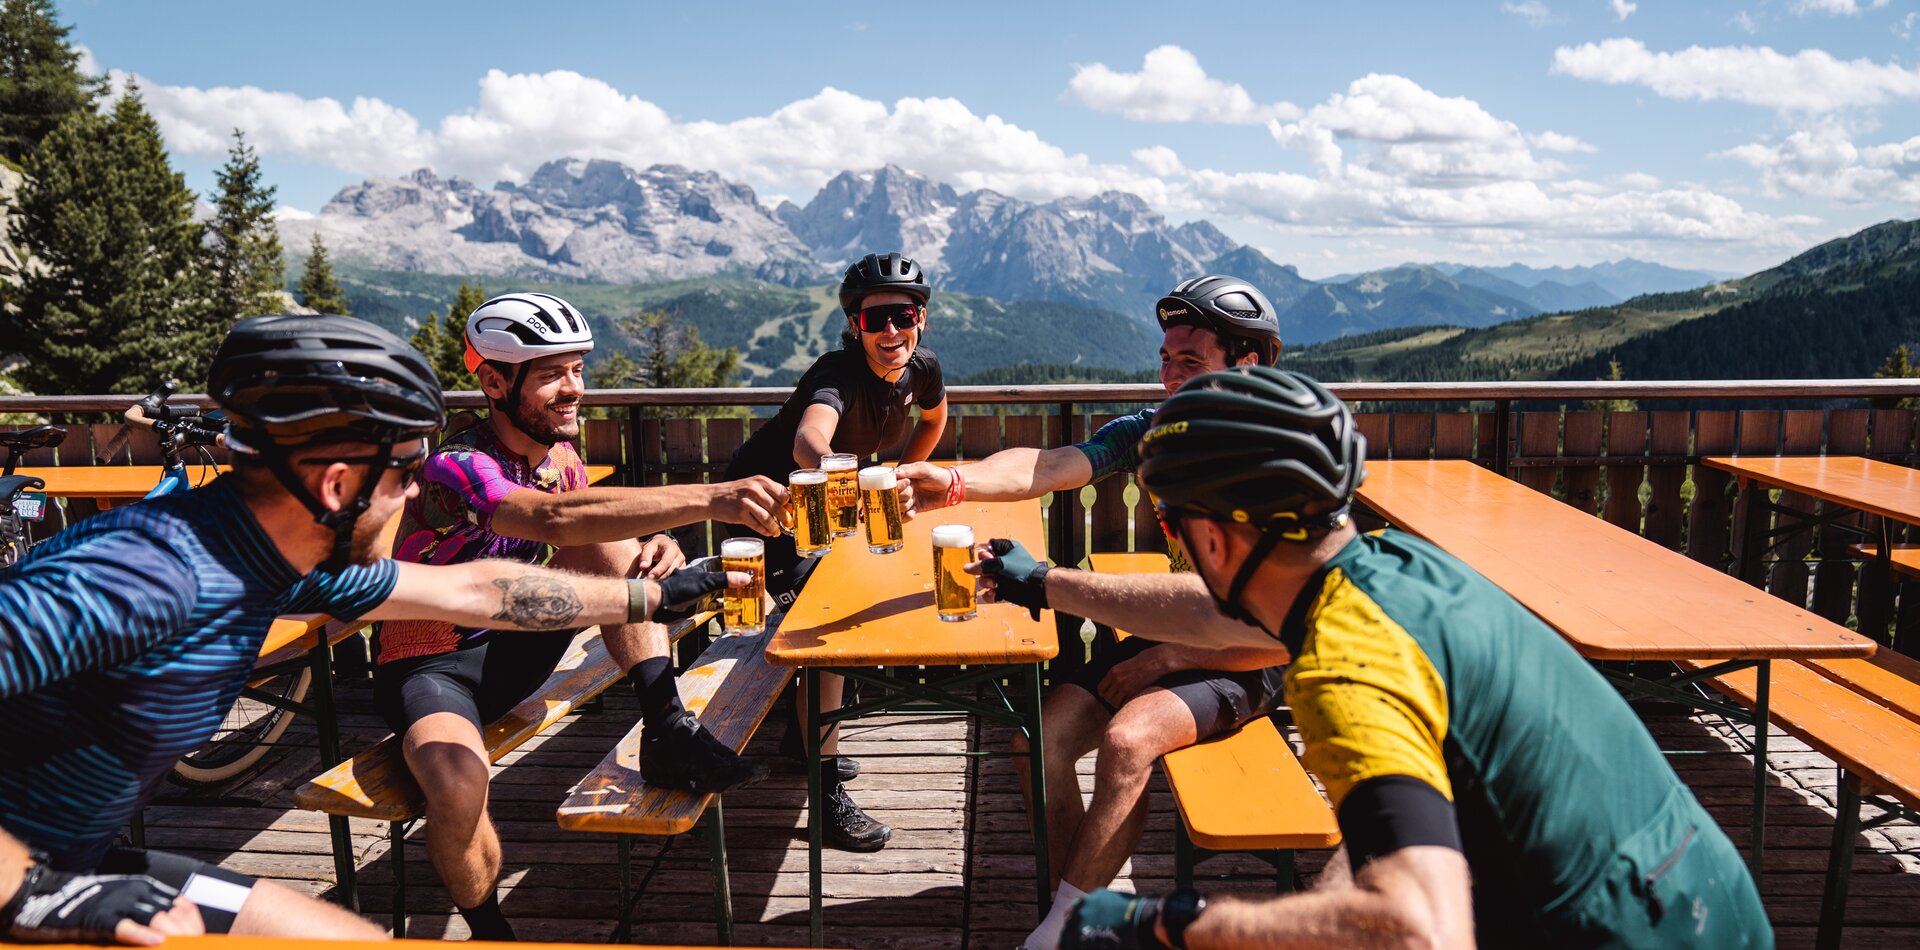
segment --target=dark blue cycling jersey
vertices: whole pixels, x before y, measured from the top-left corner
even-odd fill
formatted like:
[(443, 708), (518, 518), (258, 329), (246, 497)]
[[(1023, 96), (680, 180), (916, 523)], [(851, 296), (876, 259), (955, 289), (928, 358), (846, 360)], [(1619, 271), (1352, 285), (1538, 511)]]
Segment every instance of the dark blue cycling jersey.
[(48, 853), (55, 868), (88, 870), (104, 855), (117, 831), (150, 798), (174, 762), (209, 739), (239, 695), (273, 618), (282, 613), (324, 612), (345, 620), (357, 617), (387, 599), (397, 572), (391, 561), (303, 578), (285, 561), (226, 476), (203, 488), (121, 507), (76, 524), (31, 550), (27, 558), (0, 574), (0, 827)]

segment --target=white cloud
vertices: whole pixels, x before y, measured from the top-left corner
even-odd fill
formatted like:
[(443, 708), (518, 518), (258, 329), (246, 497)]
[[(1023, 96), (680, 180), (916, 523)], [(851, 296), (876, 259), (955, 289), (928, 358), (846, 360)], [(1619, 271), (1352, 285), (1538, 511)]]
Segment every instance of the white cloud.
[(1728, 22), (1749, 35), (1754, 35), (1759, 31), (1756, 23), (1746, 10), (1739, 10)]
[(1183, 174), (1185, 170), (1176, 152), (1169, 147), (1157, 145), (1151, 147), (1132, 150), (1131, 154), (1135, 161), (1155, 175), (1166, 177)]
[(1191, 52), (1174, 45), (1163, 45), (1146, 53), (1140, 72), (1118, 72), (1100, 63), (1078, 67), (1063, 96), (1098, 111), (1118, 114), (1135, 121), (1252, 124), (1297, 116), (1299, 109), (1287, 101), (1259, 105), (1242, 86), (1209, 77)]
[[(1296, 123), (1270, 123), (1270, 132), (1283, 147), (1301, 150), (1324, 172), (1337, 173), (1344, 167), (1359, 167), (1374, 173), (1432, 183), (1547, 178), (1564, 170), (1559, 163), (1535, 158), (1518, 126), (1495, 118), (1471, 99), (1439, 96), (1402, 76), (1372, 74), (1352, 82), (1347, 90), (1312, 108)], [(1345, 140), (1369, 146), (1359, 160), (1350, 165), (1338, 140)], [(1578, 140), (1555, 133), (1542, 133), (1556, 145), (1579, 145)]]
[(1517, 16), (1526, 21), (1530, 27), (1541, 28), (1555, 20), (1554, 14), (1539, 0), (1521, 0), (1521, 2), (1506, 2), (1501, 5), (1502, 12)]
[(1817, 48), (1785, 56), (1768, 47), (1692, 47), (1676, 52), (1653, 52), (1637, 39), (1613, 39), (1556, 49), (1551, 72), (1604, 83), (1645, 85), (1663, 97), (1704, 101), (1731, 100), (1789, 112), (1819, 113), (1879, 105), (1894, 100), (1920, 99), (1920, 70), (1859, 59), (1842, 61)]
[(1660, 188), (1661, 180), (1654, 175), (1638, 172), (1621, 175), (1618, 180), (1622, 186), (1632, 190), (1641, 191), (1648, 191)]
[(1893, 32), (1903, 41), (1908, 41), (1912, 39), (1915, 31), (1916, 24), (1920, 24), (1920, 13), (1910, 12), (1895, 22), (1892, 28)]
[(314, 213), (286, 205), (279, 205), (272, 210), (271, 217), (277, 221), (303, 220), (315, 217)]
[[(1803, 16), (1813, 13), (1822, 13), (1830, 15), (1854, 16), (1860, 14), (1860, 7), (1857, 0), (1792, 0), (1788, 7), (1794, 14)], [(1890, 0), (1870, 0), (1870, 6), (1877, 9), (1886, 6)]]
[(1610, 8), (1619, 21), (1624, 21), (1637, 10), (1637, 4), (1628, 0), (1610, 0)]
[(77, 68), (80, 73), (85, 76), (95, 76), (100, 74), (100, 67), (89, 47), (75, 42), (72, 47), (78, 57)]
[(1717, 155), (1746, 163), (1759, 171), (1763, 187), (1770, 196), (1788, 195), (1809, 196), (1847, 203), (1920, 205), (1920, 135), (1903, 141), (1864, 147), (1855, 146), (1844, 129), (1833, 123), (1823, 123), (1815, 128), (1797, 131), (1778, 143), (1754, 143), (1730, 149)]
[(1580, 152), (1589, 153), (1597, 151), (1596, 147), (1575, 137), (1551, 131), (1547, 131), (1529, 135), (1527, 139), (1534, 147), (1544, 151), (1565, 152)]

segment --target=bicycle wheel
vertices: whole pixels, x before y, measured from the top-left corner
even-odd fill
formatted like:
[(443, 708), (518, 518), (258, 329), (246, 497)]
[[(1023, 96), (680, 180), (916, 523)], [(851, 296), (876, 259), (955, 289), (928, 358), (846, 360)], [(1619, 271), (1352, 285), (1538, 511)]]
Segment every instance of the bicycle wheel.
[[(285, 709), (243, 695), (228, 712), (220, 728), (208, 742), (175, 764), (170, 777), (179, 784), (194, 786), (217, 784), (237, 776), (257, 764), (284, 734), (292, 722), (295, 714)], [(312, 670), (303, 668), (296, 673), (283, 674), (256, 686), (258, 690), (292, 702), (304, 702), (311, 687)]]

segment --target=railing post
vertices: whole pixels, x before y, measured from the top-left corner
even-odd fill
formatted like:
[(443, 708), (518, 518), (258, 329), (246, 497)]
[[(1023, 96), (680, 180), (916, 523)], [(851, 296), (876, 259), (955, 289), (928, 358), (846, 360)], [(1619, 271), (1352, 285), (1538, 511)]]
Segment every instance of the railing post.
[(1493, 471), (1504, 478), (1509, 475), (1511, 451), (1511, 399), (1495, 399), (1495, 427)]
[(647, 454), (642, 449), (642, 428), (639, 421), (642, 413), (640, 406), (630, 404), (625, 407), (626, 434), (628, 458), (626, 482), (627, 486), (642, 486), (647, 484), (646, 458)]

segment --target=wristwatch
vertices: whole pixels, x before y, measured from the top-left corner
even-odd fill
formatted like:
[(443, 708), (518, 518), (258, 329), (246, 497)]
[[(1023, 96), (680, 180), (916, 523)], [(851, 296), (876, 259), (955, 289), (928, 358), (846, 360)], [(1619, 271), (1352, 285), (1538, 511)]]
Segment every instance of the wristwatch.
[(1167, 934), (1168, 945), (1178, 950), (1185, 950), (1184, 934), (1189, 925), (1199, 916), (1206, 906), (1205, 898), (1193, 888), (1183, 888), (1168, 895), (1162, 905), (1159, 916)]

